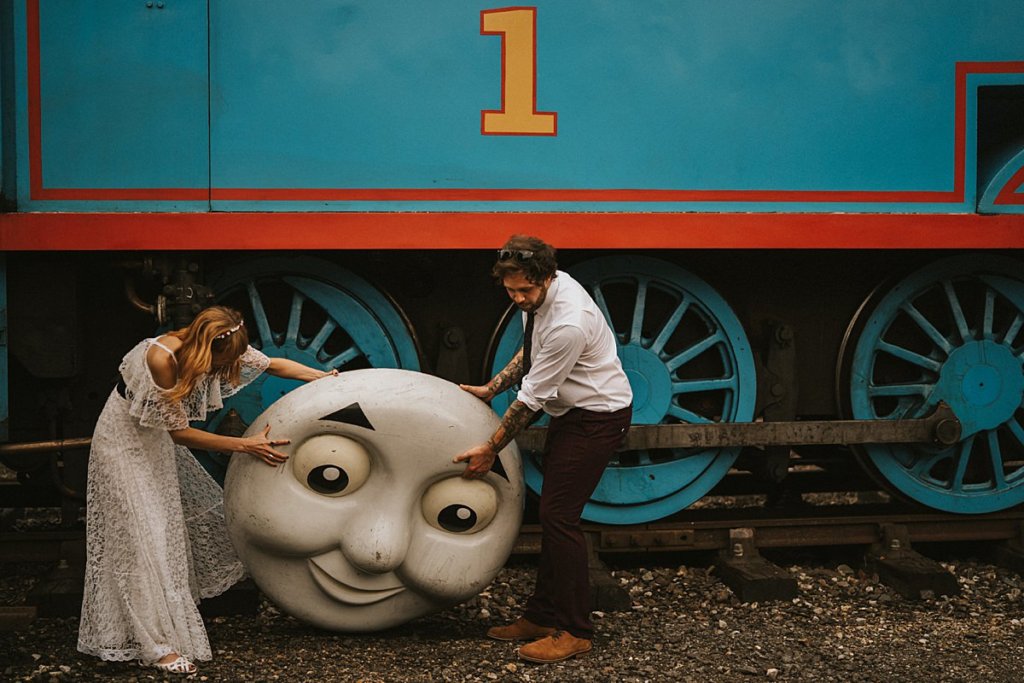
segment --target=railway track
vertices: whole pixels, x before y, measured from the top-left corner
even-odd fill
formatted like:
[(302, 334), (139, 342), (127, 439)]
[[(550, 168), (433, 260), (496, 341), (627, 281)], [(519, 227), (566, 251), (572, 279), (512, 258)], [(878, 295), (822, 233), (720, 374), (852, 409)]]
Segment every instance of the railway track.
[[(766, 560), (761, 551), (789, 548), (823, 548), (863, 546), (865, 567), (906, 598), (956, 594), (960, 590), (954, 577), (943, 566), (914, 549), (922, 544), (975, 542), (986, 544), (1000, 563), (1024, 574), (1024, 508), (976, 516), (967, 516), (915, 509), (896, 503), (881, 504), (798, 506), (783, 511), (756, 507), (689, 510), (668, 521), (619, 527), (586, 524), (584, 528), (594, 558), (592, 580), (596, 608), (608, 611), (628, 609), (630, 599), (604, 569), (598, 558), (615, 555), (701, 552), (714, 554), (714, 563), (721, 579), (744, 603), (794, 599), (799, 593), (794, 575)], [(72, 614), (80, 602), (80, 573), (85, 553), (84, 530), (77, 527), (51, 530), (0, 533), (0, 555), (4, 562), (58, 562), (53, 579), (42, 583), (34, 595), (42, 616)], [(512, 554), (528, 558), (540, 552), (541, 532), (538, 524), (524, 524)], [(252, 606), (252, 598), (243, 598), (236, 603)], [(251, 585), (242, 591), (255, 591)]]

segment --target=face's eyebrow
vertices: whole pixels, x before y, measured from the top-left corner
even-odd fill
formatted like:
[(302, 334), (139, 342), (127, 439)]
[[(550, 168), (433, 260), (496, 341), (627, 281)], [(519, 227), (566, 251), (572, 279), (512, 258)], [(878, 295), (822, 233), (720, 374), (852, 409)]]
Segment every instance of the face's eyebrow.
[[(325, 421), (329, 421), (352, 425), (365, 428), (374, 431), (375, 429), (360, 406), (357, 401), (335, 412), (324, 416), (318, 419)], [(510, 482), (510, 479), (501, 461), (501, 455), (499, 454), (494, 463), (491, 470), (495, 474), (505, 479)]]
[(320, 420), (329, 421), (353, 425), (375, 431), (375, 429), (370, 422), (357, 401), (335, 412), (320, 418)]

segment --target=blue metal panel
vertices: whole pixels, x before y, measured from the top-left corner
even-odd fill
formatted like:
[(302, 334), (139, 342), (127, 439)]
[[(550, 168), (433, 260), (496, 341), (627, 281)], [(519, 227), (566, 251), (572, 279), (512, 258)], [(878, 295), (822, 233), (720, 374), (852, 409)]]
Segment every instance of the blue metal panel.
[(10, 3), (3, 3), (0, 7), (0, 193), (6, 198), (13, 200), (16, 195), (14, 184), (14, 117), (14, 74), (13, 8)]
[[(499, 108), (500, 38), (480, 35), (478, 11), (495, 3), (304, 3), (302, 14), (285, 4), (226, 0), (211, 7), (213, 106), (211, 166), (215, 188), (541, 188), (809, 191), (950, 191), (954, 183), (955, 68), (958, 61), (1021, 60), (1024, 7), (1019, 1), (955, 2), (752, 2), (650, 1), (643, 4), (537, 1), (537, 108), (559, 113), (557, 137), (481, 136), (480, 110)], [(971, 211), (973, 201), (959, 205), (921, 204), (900, 207), (912, 210)], [(800, 207), (812, 210), (858, 209), (825, 202)], [(625, 209), (681, 208), (677, 205), (623, 205)], [(255, 208), (248, 202), (215, 204), (230, 209)], [(430, 208), (495, 208), (461, 203)], [(269, 208), (302, 209), (302, 203), (281, 203)], [(698, 205), (707, 210), (730, 207), (722, 202)], [(769, 204), (747, 203), (744, 210), (771, 208)], [(549, 203), (515, 208), (554, 208)], [(386, 208), (361, 202), (359, 208)]]
[[(42, 178), (44, 187), (81, 189), (128, 188), (198, 189), (204, 195), (200, 202), (175, 202), (158, 206), (147, 204), (148, 209), (207, 209), (204, 192), (208, 187), (208, 87), (207, 2), (146, 2), (135, 0), (106, 0), (100, 3), (39, 2), (39, 48)], [(132, 202), (96, 202), (87, 208), (132, 209)], [(24, 208), (54, 208), (28, 202), (28, 188), (23, 186), (20, 199)], [(26, 28), (23, 21), (16, 27), (24, 45)], [(20, 176), (27, 179), (27, 160), (23, 158)]]
[[(916, 0), (766, 1), (648, 0), (640, 5), (579, 0), (537, 0), (536, 109), (558, 113), (558, 134), (544, 137), (481, 135), (480, 111), (500, 108), (502, 38), (481, 33), (481, 12), (501, 4), (481, 0), (267, 3), (220, 0), (214, 3), (111, 0), (103, 3), (38, 2), (42, 187), (67, 190), (30, 203), (28, 183), (20, 182), (22, 208), (32, 210), (205, 210), (205, 191), (212, 183), (216, 210), (506, 210), (974, 212), (976, 88), (983, 83), (1024, 83), (1024, 73), (967, 74), (964, 108), (956, 108), (957, 63), (1024, 62), (1024, 5), (1018, 0)], [(289, 192), (291, 190), (675, 190), (702, 194), (701, 198), (602, 201), (536, 198), (514, 201), (431, 195), (394, 201)], [(19, 179), (29, 178), (29, 49), (34, 1), (13, 3), (17, 66)], [(870, 197), (868, 193), (952, 193), (957, 172), (964, 174), (964, 197)], [(854, 193), (850, 197), (786, 196), (786, 193)], [(734, 201), (715, 192), (766, 193)], [(956, 149), (957, 130), (965, 131), (963, 150)]]
[(6, 272), (5, 255), (0, 251), (0, 441), (6, 441), (9, 437), (9, 417), (8, 384), (9, 371), (8, 366), (7, 300), (6, 291)]

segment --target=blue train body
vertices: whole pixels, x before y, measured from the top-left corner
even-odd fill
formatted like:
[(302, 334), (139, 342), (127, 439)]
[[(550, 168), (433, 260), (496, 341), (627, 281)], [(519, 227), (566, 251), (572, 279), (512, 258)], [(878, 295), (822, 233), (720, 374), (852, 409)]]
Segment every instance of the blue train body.
[[(265, 351), (327, 366), (399, 366), (470, 380), (499, 368), (519, 343), (518, 320), (508, 315), (490, 330), (502, 293), (478, 291), (487, 253), (512, 232), (540, 234), (563, 250), (564, 264), (599, 295), (644, 402), (635, 411), (645, 422), (740, 421), (838, 415), (856, 419), (920, 417), (940, 401), (955, 404), (969, 430), (958, 450), (934, 453), (881, 444), (861, 451), (862, 464), (902, 494), (927, 505), (966, 513), (1002, 509), (1024, 500), (1024, 423), (1018, 385), (1024, 385), (1024, 287), (1017, 250), (1024, 246), (1024, 7), (1020, 0), (766, 1), (645, 0), (641, 2), (541, 0), (525, 7), (447, 0), (429, 3), (315, 0), (299, 3), (21, 0), (0, 5), (0, 184), (0, 252), (6, 252), (13, 366), (0, 384), (43, 376), (99, 384), (90, 367), (105, 355), (91, 337), (49, 354), (40, 344), (61, 315), (103, 316), (126, 264), (155, 278), (152, 306), (141, 304), (129, 277), (129, 299), (167, 324), (167, 307), (189, 312), (204, 285), (260, 322), (257, 337)], [(737, 462), (737, 448), (691, 453), (670, 449), (625, 457), (599, 489), (588, 518), (622, 524), (664, 517), (705, 494)], [(240, 398), (235, 411), (248, 421), (285, 388), (268, 385)], [(251, 260), (231, 258), (224, 250), (272, 252)], [(457, 293), (466, 300), (457, 312), (446, 307)], [(527, 464), (527, 479), (539, 486), (540, 473)], [(970, 252), (962, 259), (942, 259), (951, 250)]]

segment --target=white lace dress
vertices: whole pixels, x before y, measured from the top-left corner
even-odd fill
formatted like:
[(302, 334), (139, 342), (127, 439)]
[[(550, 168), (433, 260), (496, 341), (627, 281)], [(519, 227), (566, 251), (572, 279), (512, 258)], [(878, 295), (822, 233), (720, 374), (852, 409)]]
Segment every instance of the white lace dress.
[(112, 390), (96, 425), (89, 458), (87, 498), (87, 558), (78, 650), (105, 660), (156, 660), (174, 651), (195, 660), (210, 660), (211, 652), (203, 621), (196, 605), (200, 599), (216, 596), (244, 577), (244, 569), (232, 547), (224, 522), (222, 489), (198, 463), (187, 448), (174, 445), (167, 430), (181, 429), (222, 407), (222, 400), (258, 377), (270, 365), (267, 356), (250, 347), (242, 357), (241, 385), (233, 386), (212, 375), (202, 377), (193, 392), (177, 403), (166, 400), (153, 380), (145, 359), (154, 338), (142, 341), (124, 357), (119, 369), (126, 388), (124, 397)]

